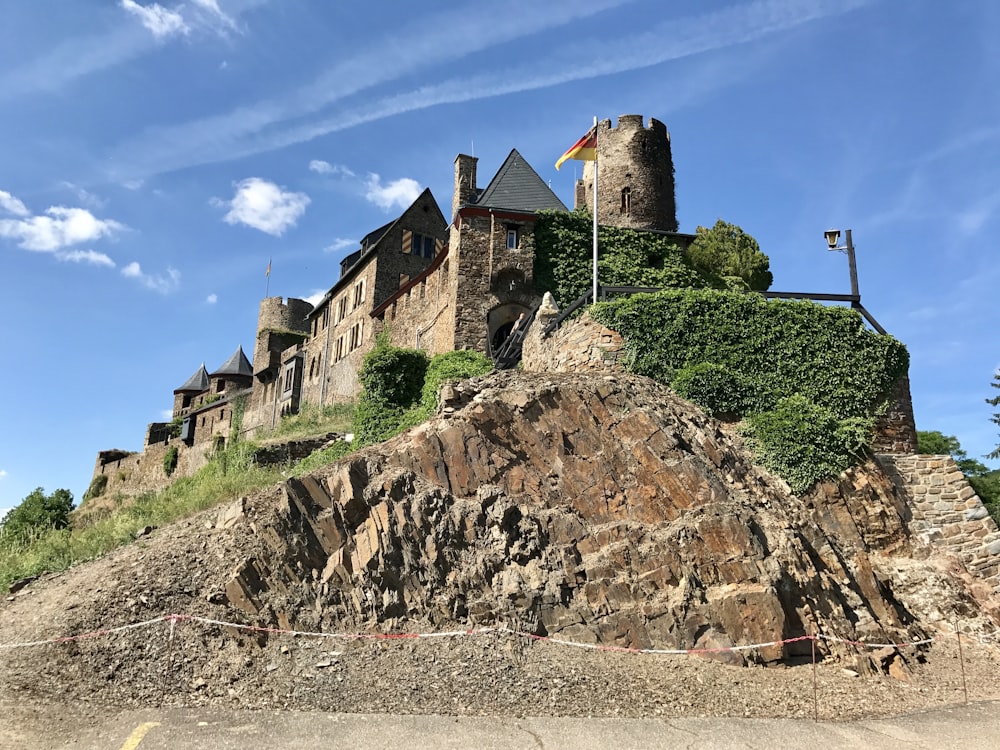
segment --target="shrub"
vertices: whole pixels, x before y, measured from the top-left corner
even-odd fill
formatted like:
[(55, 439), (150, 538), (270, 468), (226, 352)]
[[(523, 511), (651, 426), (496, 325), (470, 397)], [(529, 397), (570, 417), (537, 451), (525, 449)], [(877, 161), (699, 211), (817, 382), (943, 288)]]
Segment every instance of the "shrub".
[(439, 389), (442, 384), (449, 381), (455, 381), (487, 374), (493, 370), (493, 362), (483, 354), (472, 350), (458, 350), (439, 354), (432, 358), (427, 368), (421, 395), (421, 405), (430, 411), (436, 409)]
[(72, 493), (65, 489), (58, 489), (50, 495), (46, 495), (42, 487), (38, 487), (27, 496), (3, 517), (0, 533), (0, 540), (3, 544), (22, 543), (27, 539), (54, 529), (64, 529), (70, 525), (69, 515), (74, 506)]
[(166, 476), (168, 477), (172, 475), (178, 464), (178, 456), (179, 454), (177, 446), (172, 445), (167, 448), (163, 458), (163, 468)]
[(358, 375), (362, 388), (355, 410), (353, 424), (355, 439), (361, 445), (385, 440), (397, 431), (404, 413), (419, 400), (428, 364), (428, 357), (423, 351), (399, 348), (391, 345), (387, 334), (383, 333), (378, 337), (375, 348), (365, 356)]
[(751, 396), (752, 388), (741, 375), (722, 365), (709, 362), (704, 362), (680, 369), (671, 383), (672, 389), (682, 397), (695, 403), (711, 415), (732, 421), (742, 416), (752, 401)]
[(108, 483), (108, 476), (104, 474), (97, 474), (92, 480), (88, 488), (82, 497), (81, 504), (86, 502), (91, 499), (98, 497), (104, 494)]
[(795, 394), (779, 401), (775, 409), (750, 416), (744, 424), (744, 433), (760, 463), (786, 480), (794, 492), (803, 492), (821, 479), (838, 475), (857, 461), (865, 452), (874, 422), (860, 418), (838, 419), (830, 409), (816, 404), (800, 394)]

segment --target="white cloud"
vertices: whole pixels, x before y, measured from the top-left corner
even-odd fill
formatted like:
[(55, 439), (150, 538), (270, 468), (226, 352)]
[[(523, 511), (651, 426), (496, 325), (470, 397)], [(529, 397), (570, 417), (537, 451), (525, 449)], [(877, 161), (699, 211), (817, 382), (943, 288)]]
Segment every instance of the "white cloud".
[(8, 474), (6, 470), (0, 469), (0, 478), (3, 478), (7, 476)]
[(217, 0), (193, 0), (195, 6), (207, 12), (215, 22), (219, 22), (224, 26), (231, 30), (237, 30), (237, 26), (233, 18), (221, 10)]
[(314, 308), (321, 302), (327, 292), (323, 290), (318, 290), (307, 296), (302, 298), (307, 302), (311, 304)]
[(8, 192), (0, 190), (0, 208), (6, 212), (18, 216), (28, 216), (30, 213), (25, 204)]
[(113, 220), (100, 220), (86, 209), (54, 206), (47, 209), (45, 216), (39, 215), (34, 216), (26, 215), (23, 218), (0, 220), (0, 236), (18, 241), (19, 246), (29, 250), (51, 252), (80, 243), (93, 241), (111, 235), (127, 227)]
[(173, 411), (172, 407), (167, 409), (162, 409), (159, 413), (160, 418), (165, 421), (173, 419)]
[(387, 212), (395, 205), (402, 209), (409, 207), (422, 192), (418, 182), (410, 178), (399, 178), (383, 186), (379, 174), (370, 173), (367, 180), (365, 198)]
[(179, 286), (181, 274), (176, 269), (168, 268), (165, 276), (159, 275), (150, 275), (143, 272), (139, 263), (133, 261), (121, 269), (122, 276), (136, 280), (144, 286), (162, 294), (167, 294), (176, 290)]
[(271, 182), (253, 176), (236, 183), (235, 197), (229, 202), (215, 200), (216, 205), (227, 205), (230, 209), (223, 219), (230, 224), (243, 224), (275, 236), (281, 236), (286, 229), (295, 225), (311, 201), (307, 194), (288, 191)]
[(350, 247), (358, 245), (358, 240), (343, 238), (336, 238), (330, 245), (324, 248), (324, 252), (329, 253), (337, 252)]
[(61, 181), (61, 186), (71, 191), (82, 205), (97, 209), (102, 208), (106, 205), (107, 201), (77, 185), (68, 181)]
[(335, 165), (323, 160), (311, 160), (308, 166), (309, 170), (322, 174), (331, 175), (342, 175), (346, 177), (355, 177), (355, 173), (347, 167), (342, 165)]
[(206, 301), (207, 304), (212, 305), (216, 304), (218, 300), (217, 294), (213, 293), (207, 296)]
[(56, 253), (56, 257), (60, 260), (79, 263), (86, 263), (92, 265), (112, 268), (116, 267), (115, 262), (106, 254), (90, 250), (74, 250), (72, 251), (61, 251)]
[(120, 0), (120, 4), (123, 9), (139, 18), (140, 22), (158, 39), (177, 34), (187, 34), (190, 30), (179, 12), (169, 10), (155, 2), (149, 6), (141, 6), (133, 0)]

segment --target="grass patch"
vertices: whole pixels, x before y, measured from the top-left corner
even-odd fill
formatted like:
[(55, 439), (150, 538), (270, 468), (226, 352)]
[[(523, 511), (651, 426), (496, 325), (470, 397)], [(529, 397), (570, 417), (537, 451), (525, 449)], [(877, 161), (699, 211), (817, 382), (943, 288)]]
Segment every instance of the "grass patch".
[(193, 476), (180, 479), (161, 492), (145, 494), (126, 507), (83, 528), (34, 530), (0, 547), (0, 587), (5, 588), (13, 581), (47, 572), (61, 571), (77, 563), (93, 559), (133, 540), (137, 532), (147, 526), (160, 526), (281, 481), (283, 477), (279, 467), (260, 467), (252, 460), (256, 445), (243, 442), (222, 451)]
[(257, 439), (259, 443), (266, 444), (313, 437), (331, 432), (350, 433), (355, 407), (354, 403), (339, 403), (321, 407), (309, 404), (303, 404), (298, 414), (283, 417), (278, 425), (271, 431), (262, 432)]

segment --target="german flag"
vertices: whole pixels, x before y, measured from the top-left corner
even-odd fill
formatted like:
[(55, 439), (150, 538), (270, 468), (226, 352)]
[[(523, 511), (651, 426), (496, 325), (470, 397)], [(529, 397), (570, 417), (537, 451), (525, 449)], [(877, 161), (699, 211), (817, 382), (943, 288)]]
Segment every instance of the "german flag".
[(563, 162), (569, 159), (588, 161), (596, 161), (597, 157), (597, 134), (595, 125), (586, 135), (581, 138), (562, 155), (555, 164), (557, 171)]

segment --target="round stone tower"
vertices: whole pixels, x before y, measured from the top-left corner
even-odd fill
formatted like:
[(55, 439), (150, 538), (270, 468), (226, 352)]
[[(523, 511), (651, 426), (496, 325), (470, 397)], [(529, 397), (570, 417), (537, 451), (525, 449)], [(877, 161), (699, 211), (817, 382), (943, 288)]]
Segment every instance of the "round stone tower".
[[(652, 117), (644, 127), (642, 115), (619, 115), (617, 126), (612, 128), (611, 119), (598, 122), (598, 220), (600, 224), (632, 228), (677, 231), (674, 173), (669, 134), (665, 125)], [(593, 210), (594, 162), (584, 162), (583, 179), (577, 182), (576, 206), (584, 202), (588, 209)]]
[(289, 297), (286, 302), (282, 297), (268, 297), (261, 300), (257, 329), (257, 333), (253, 364), (255, 372), (262, 370), (274, 364), (271, 360), (284, 349), (292, 343), (302, 337), (287, 337), (287, 332), (309, 334), (309, 325), (306, 317), (312, 310), (312, 305), (304, 300)]

